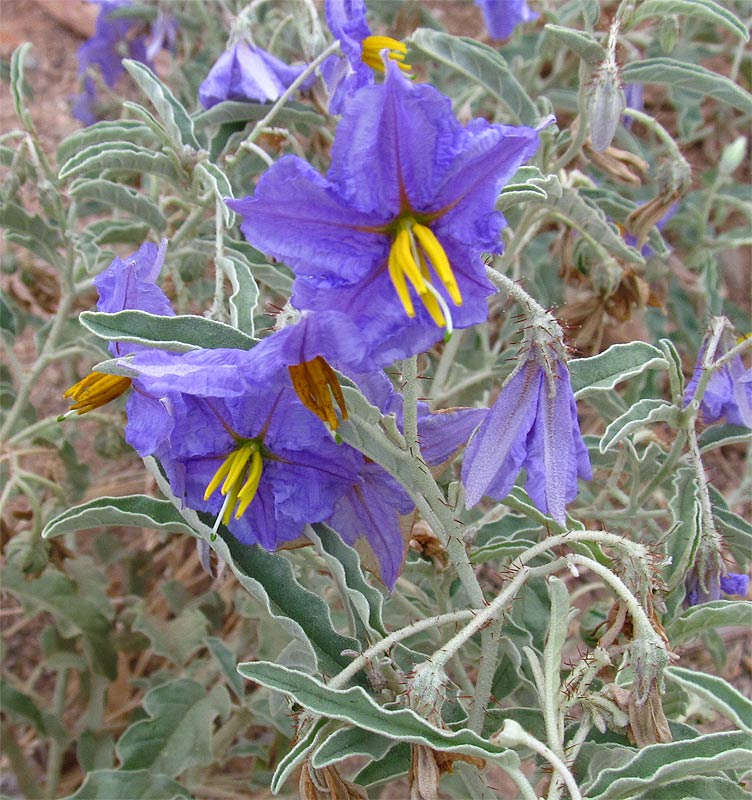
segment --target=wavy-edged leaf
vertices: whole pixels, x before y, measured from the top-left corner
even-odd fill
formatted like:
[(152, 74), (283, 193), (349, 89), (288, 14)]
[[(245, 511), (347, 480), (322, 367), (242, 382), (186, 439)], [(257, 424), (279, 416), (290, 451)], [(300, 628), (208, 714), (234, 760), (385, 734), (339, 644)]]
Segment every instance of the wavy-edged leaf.
[(253, 337), (255, 333), (254, 312), (258, 303), (259, 295), (259, 288), (248, 266), (243, 260), (233, 257), (224, 256), (215, 258), (215, 268), (222, 269), (231, 284), (233, 291), (229, 298), (230, 314), (231, 326)]
[(732, 11), (714, 0), (643, 0), (636, 7), (632, 21), (632, 25), (648, 18), (663, 18), (673, 15), (682, 15), (698, 19), (703, 19), (721, 26), (734, 33), (745, 41), (749, 41), (749, 34), (744, 23), (735, 16)]
[(752, 116), (752, 95), (728, 78), (698, 65), (679, 61), (666, 57), (657, 57), (626, 64), (622, 71), (623, 81), (630, 83), (645, 83), (664, 84), (703, 96), (707, 96), (730, 105), (747, 114)]
[(577, 400), (593, 392), (610, 391), (620, 382), (636, 376), (648, 369), (664, 369), (668, 366), (662, 352), (652, 345), (639, 341), (613, 345), (603, 352), (593, 357), (574, 359), (568, 362), (572, 388)]
[(191, 798), (190, 792), (166, 775), (155, 773), (149, 770), (141, 770), (133, 771), (104, 769), (89, 773), (81, 787), (65, 800), (125, 800), (176, 800), (176, 798)]
[(157, 206), (140, 193), (123, 185), (104, 179), (78, 179), (71, 187), (69, 191), (72, 196), (79, 200), (86, 200), (93, 201), (118, 208), (146, 222), (160, 234), (166, 229), (167, 222), (164, 216)]
[(749, 442), (752, 437), (750, 429), (746, 427), (727, 424), (721, 425), (714, 425), (704, 430), (699, 436), (698, 441), (701, 452), (705, 452), (720, 447), (732, 444)]
[(678, 409), (672, 404), (660, 399), (646, 398), (634, 404), (630, 409), (615, 420), (606, 429), (600, 443), (599, 448), (602, 453), (613, 447), (628, 436), (652, 423), (661, 422), (675, 423), (678, 417)]
[(60, 744), (64, 745), (70, 738), (61, 721), (51, 714), (39, 708), (31, 697), (13, 687), (7, 680), (0, 678), (0, 705), (4, 714), (13, 720), (20, 720), (33, 726), (40, 737), (51, 736)]
[(752, 758), (752, 736), (745, 732), (724, 732), (704, 735), (693, 739), (644, 747), (630, 761), (616, 769), (604, 769), (587, 791), (587, 797), (591, 800), (625, 800), (640, 791), (644, 792), (650, 788), (654, 791), (669, 782), (686, 777), (718, 772), (727, 769), (745, 769)]
[(178, 352), (184, 352), (204, 348), (234, 348), (248, 350), (256, 344), (256, 340), (230, 325), (195, 315), (181, 315), (170, 317), (151, 314), (138, 310), (126, 310), (110, 314), (90, 311), (82, 312), (79, 318), (82, 325), (95, 335), (105, 340), (127, 342)]
[[(250, 102), (225, 101), (215, 105), (210, 109), (203, 111), (194, 117), (195, 125), (200, 129), (207, 126), (250, 121), (256, 122), (264, 118), (270, 109), (270, 105)], [(322, 122), (322, 117), (304, 104), (289, 102), (278, 113), (275, 118), (275, 124), (288, 128), (299, 128), (303, 130), (320, 126)]]
[(746, 568), (748, 562), (752, 561), (752, 523), (729, 509), (725, 499), (714, 487), (709, 486), (713, 514), (718, 532), (723, 536), (724, 542), (742, 568)]
[(331, 569), (339, 572), (339, 581), (343, 584), (355, 612), (362, 623), (370, 631), (386, 636), (382, 618), (383, 595), (369, 584), (363, 573), (357, 551), (345, 543), (341, 537), (325, 524), (316, 523), (311, 526), (318, 537)]
[(502, 766), (517, 766), (520, 760), (514, 751), (490, 743), (468, 729), (452, 732), (434, 726), (410, 709), (389, 710), (378, 705), (362, 688), (357, 686), (344, 690), (332, 689), (309, 675), (269, 662), (259, 662), (239, 663), (238, 672), (248, 679), (290, 695), (301, 705), (322, 716), (347, 722), (357, 727), (398, 740), (421, 744), (439, 750), (465, 753), (491, 759)]
[(367, 765), (355, 776), (354, 782), (359, 785), (367, 787), (378, 785), (406, 775), (410, 768), (412, 759), (410, 745), (406, 743), (396, 743), (382, 758), (378, 759)]
[(310, 751), (317, 741), (323, 729), (328, 724), (327, 720), (319, 719), (311, 727), (309, 731), (297, 741), (279, 762), (272, 777), (270, 788), (273, 793), (277, 794), (292, 772), (307, 758)]
[(746, 601), (717, 600), (688, 608), (679, 616), (672, 621), (667, 630), (668, 637), (672, 645), (676, 645), (687, 639), (695, 637), (709, 629), (730, 626), (749, 626), (752, 615), (752, 602)]
[(545, 24), (543, 31), (544, 37), (556, 39), (557, 44), (565, 44), (584, 61), (592, 67), (596, 67), (606, 59), (607, 53), (604, 47), (587, 32), (572, 29), (551, 24)]
[(492, 48), (473, 39), (451, 35), (443, 32), (426, 28), (418, 28), (407, 41), (413, 47), (427, 57), (435, 60), (447, 66), (469, 80), (485, 88), (493, 97), (513, 114), (520, 123), (530, 126), (536, 126), (540, 121), (541, 115), (535, 104), (513, 74), (504, 58)]
[(224, 686), (216, 685), (208, 692), (201, 684), (189, 679), (182, 678), (159, 685), (147, 693), (143, 700), (143, 708), (152, 718), (137, 721), (124, 732), (116, 744), (116, 751), (122, 762), (122, 770), (138, 770), (147, 769), (173, 778), (191, 766), (206, 766), (212, 762), (211, 739), (214, 719), (218, 716), (226, 718), (230, 711), (230, 698)]
[(670, 666), (663, 672), (666, 677), (690, 693), (696, 695), (705, 703), (716, 709), (722, 715), (731, 721), (739, 728), (752, 732), (752, 702), (734, 687), (722, 678), (692, 669), (687, 669), (676, 666)]
[(701, 527), (701, 509), (699, 499), (696, 472), (694, 468), (684, 467), (677, 470), (673, 480), (673, 494), (669, 503), (673, 524), (666, 545), (666, 551), (672, 562), (666, 567), (665, 578), (667, 591), (674, 589), (683, 579), (690, 565), (693, 561), (699, 539), (699, 534)]
[(60, 260), (56, 248), (61, 246), (62, 238), (59, 230), (46, 222), (37, 214), (29, 214), (25, 209), (13, 202), (0, 203), (0, 226), (6, 229), (6, 238), (24, 247), (51, 265), (56, 266)]
[(199, 145), (194, 132), (194, 123), (184, 107), (175, 97), (170, 89), (143, 63), (128, 59), (123, 59), (122, 64), (154, 106), (168, 133), (176, 145), (181, 146), (186, 145), (198, 151)]
[[(669, 799), (678, 798), (682, 800), (752, 800), (752, 793), (747, 791), (735, 781), (722, 777), (696, 777), (671, 782), (663, 786), (661, 798)], [(630, 800), (658, 800), (654, 789), (650, 788), (645, 791), (630, 797)]]
[(214, 194), (217, 202), (221, 203), (223, 218), (225, 227), (230, 228), (236, 223), (236, 215), (223, 200), (234, 197), (232, 187), (229, 180), (222, 170), (216, 165), (209, 161), (203, 161), (196, 168), (196, 172), (201, 175), (205, 183), (210, 187)]
[(255, 280), (262, 283), (282, 297), (287, 298), (292, 292), (293, 279), (292, 274), (287, 268), (280, 264), (274, 265), (270, 264), (264, 260), (264, 256), (246, 243), (233, 240), (225, 240), (225, 255), (238, 259), (247, 266)]
[(10, 87), (16, 113), (24, 128), (29, 131), (35, 130), (28, 108), (29, 103), (26, 94), (28, 89), (25, 78), (26, 61), (33, 46), (27, 41), (15, 49), (11, 57), (10, 70)]
[(149, 127), (136, 120), (120, 120), (118, 121), (101, 121), (73, 133), (64, 139), (58, 146), (56, 157), (57, 163), (61, 165), (67, 162), (77, 153), (90, 147), (108, 142), (126, 141), (132, 144), (154, 149), (160, 146), (160, 141)]
[(80, 586), (65, 575), (51, 568), (32, 580), (27, 580), (23, 574), (9, 564), (2, 572), (3, 589), (14, 595), (24, 606), (31, 615), (44, 610), (52, 614), (62, 636), (68, 638), (82, 633), (85, 651), (94, 671), (114, 680), (117, 673), (117, 654), (110, 640), (111, 623), (92, 600), (83, 593)]
[(394, 740), (358, 727), (347, 727), (338, 729), (323, 742), (316, 750), (312, 756), (312, 767), (319, 769), (353, 756), (365, 757), (371, 760), (381, 759), (395, 744)]
[(238, 699), (243, 703), (245, 696), (245, 684), (237, 672), (236, 666), (237, 664), (235, 656), (229, 648), (219, 638), (211, 636), (204, 637), (204, 642), (219, 666), (223, 675), (227, 681), (229, 686)]
[(66, 510), (48, 522), (41, 533), (43, 537), (50, 538), (71, 532), (106, 526), (131, 526), (160, 531), (186, 533), (195, 535), (193, 531), (169, 501), (161, 500), (145, 495), (131, 495), (118, 497), (102, 497)]
[(180, 187), (186, 183), (186, 176), (179, 171), (172, 159), (164, 153), (147, 149), (129, 142), (115, 141), (90, 146), (74, 155), (62, 165), (59, 171), (59, 178), (65, 180), (88, 174), (98, 175), (106, 170), (152, 174), (168, 180), (174, 185)]
[(83, 232), (83, 236), (95, 245), (100, 246), (116, 243), (127, 243), (139, 245), (148, 238), (150, 226), (131, 219), (104, 219), (95, 221), (88, 225)]

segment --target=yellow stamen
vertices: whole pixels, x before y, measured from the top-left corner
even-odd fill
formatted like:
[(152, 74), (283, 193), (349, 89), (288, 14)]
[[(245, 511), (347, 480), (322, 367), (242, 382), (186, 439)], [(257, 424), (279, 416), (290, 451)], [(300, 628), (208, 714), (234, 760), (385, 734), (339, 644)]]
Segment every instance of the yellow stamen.
[(313, 412), (333, 430), (336, 430), (339, 424), (332, 399), (332, 395), (340, 410), (342, 418), (346, 420), (348, 416), (343, 393), (335, 372), (322, 356), (317, 356), (312, 360), (288, 367), (293, 387), (304, 406)]
[(362, 50), (361, 60), (375, 71), (384, 73), (385, 69), (381, 56), (382, 50), (387, 50), (389, 59), (395, 62), (403, 72), (409, 73), (411, 69), (410, 65), (403, 63), (407, 52), (406, 45), (395, 39), (385, 36), (376, 35), (367, 37), (361, 42)]
[(239, 503), (235, 515), (235, 519), (239, 519), (244, 514), (248, 507), (255, 497), (258, 489), (263, 470), (263, 459), (258, 451), (254, 451), (248, 472), (248, 476), (238, 494)]
[(462, 304), (462, 298), (445, 251), (431, 229), (416, 222), (412, 227), (416, 238), (425, 251), (438, 276), (442, 282), (451, 298), (457, 306)]
[(131, 385), (131, 379), (124, 376), (107, 374), (98, 372), (92, 372), (68, 389), (63, 396), (74, 401), (69, 411), (75, 411), (80, 415), (99, 407), (125, 393)]
[(235, 509), (235, 519), (239, 519), (247, 509), (257, 492), (263, 469), (263, 459), (259, 442), (255, 440), (245, 440), (228, 455), (224, 459), (207, 486), (203, 499), (207, 502), (222, 482), (221, 493), (225, 498), (217, 518), (217, 525), (221, 522), (226, 525), (230, 522)]
[(435, 324), (439, 327), (450, 327), (448, 320), (448, 307), (432, 284), (428, 264), (432, 265), (436, 274), (456, 306), (462, 304), (461, 294), (446, 254), (441, 244), (431, 229), (410, 217), (403, 217), (397, 221), (397, 231), (388, 258), (388, 271), (397, 294), (409, 317), (415, 317), (414, 307), (408, 290), (407, 281), (412, 285)]

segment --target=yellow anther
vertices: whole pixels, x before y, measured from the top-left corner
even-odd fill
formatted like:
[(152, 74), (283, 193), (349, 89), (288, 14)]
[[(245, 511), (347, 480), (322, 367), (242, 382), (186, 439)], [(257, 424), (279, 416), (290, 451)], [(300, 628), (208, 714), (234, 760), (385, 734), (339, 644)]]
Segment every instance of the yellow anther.
[(384, 65), (381, 56), (382, 51), (387, 50), (389, 59), (395, 62), (403, 72), (409, 73), (411, 68), (408, 64), (403, 63), (407, 52), (406, 45), (395, 39), (387, 36), (374, 35), (365, 38), (361, 43), (362, 49), (361, 60), (376, 72), (385, 72)]
[(256, 448), (256, 443), (249, 443), (244, 445), (234, 452), (231, 466), (221, 490), (221, 495), (227, 495), (239, 482), (242, 474), (252, 454)]
[(394, 247), (391, 247), (388, 259), (388, 269), (391, 280), (399, 298), (408, 316), (412, 318), (416, 315), (413, 304), (409, 294), (404, 274), (398, 263)]
[[(421, 295), (421, 299), (426, 309), (437, 327), (446, 327), (446, 320), (438, 300), (437, 301), (438, 294), (429, 282), (427, 285), (428, 290), (425, 294)], [(419, 258), (421, 274), (427, 279), (430, 277), (424, 255), (419, 250)]]
[(91, 373), (68, 389), (63, 396), (74, 401), (69, 411), (75, 411), (80, 415), (99, 407), (122, 395), (131, 385), (131, 379), (127, 377), (96, 372)]
[(256, 496), (263, 470), (263, 460), (259, 451), (254, 451), (251, 460), (251, 464), (248, 471), (248, 477), (238, 493), (238, 499), (239, 503), (235, 515), (235, 519), (240, 519)]
[(343, 394), (336, 374), (323, 357), (317, 356), (312, 360), (288, 367), (293, 387), (302, 403), (328, 425), (332, 430), (336, 430), (339, 424), (332, 400), (332, 395), (340, 410), (343, 419), (347, 419), (347, 411)]
[(411, 229), (421, 246), (425, 251), (439, 278), (442, 282), (448, 293), (456, 305), (462, 305), (462, 297), (445, 251), (431, 229), (416, 222)]
[(208, 501), (211, 495), (213, 494), (229, 472), (233, 463), (235, 453), (233, 451), (222, 463), (207, 486), (204, 495), (204, 501)]

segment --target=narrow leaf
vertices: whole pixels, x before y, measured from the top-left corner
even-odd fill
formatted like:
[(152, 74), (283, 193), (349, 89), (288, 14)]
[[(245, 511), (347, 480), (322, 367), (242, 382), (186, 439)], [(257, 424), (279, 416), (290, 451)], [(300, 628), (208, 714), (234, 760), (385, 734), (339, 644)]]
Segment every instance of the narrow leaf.
[(714, 708), (738, 727), (748, 731), (752, 730), (752, 701), (743, 695), (737, 689), (721, 678), (692, 669), (687, 669), (676, 666), (670, 666), (664, 672), (666, 677), (683, 688), (688, 692), (696, 695), (704, 702)]
[(676, 645), (683, 641), (697, 636), (709, 629), (728, 626), (748, 626), (752, 613), (752, 602), (744, 601), (718, 600), (688, 608), (679, 616), (673, 620), (667, 630), (668, 635), (672, 645)]
[(657, 422), (674, 422), (679, 412), (674, 405), (659, 399), (647, 398), (639, 401), (626, 412), (611, 423), (606, 429), (599, 445), (599, 449), (603, 453), (633, 433), (642, 429), (648, 425)]
[(593, 392), (610, 391), (620, 382), (636, 376), (648, 369), (666, 369), (667, 363), (661, 351), (652, 345), (638, 340), (630, 343), (613, 345), (598, 355), (588, 358), (574, 359), (568, 362), (573, 390), (577, 399), (584, 397)]
[(148, 770), (128, 771), (127, 770), (99, 770), (88, 774), (83, 784), (74, 794), (69, 796), (66, 800), (125, 800), (174, 800), (178, 798), (191, 798), (189, 792), (166, 775), (156, 774)]
[(129, 342), (176, 352), (186, 352), (197, 349), (234, 348), (248, 350), (256, 344), (256, 340), (230, 325), (195, 315), (161, 316), (137, 310), (127, 310), (110, 314), (102, 312), (83, 312), (79, 317), (81, 324), (97, 336), (108, 341)]
[(657, 57), (625, 64), (622, 73), (623, 82), (632, 83), (650, 83), (667, 85), (703, 96), (712, 97), (717, 100), (728, 104), (747, 114), (752, 116), (752, 95), (728, 78), (698, 65), (679, 61), (666, 57)]
[(129, 142), (109, 142), (89, 147), (75, 155), (63, 164), (59, 172), (59, 177), (63, 180), (89, 174), (96, 176), (107, 170), (126, 173), (130, 172), (152, 174), (168, 180), (174, 185), (179, 187), (186, 183), (187, 176), (179, 172), (174, 162), (164, 153), (152, 151)]
[(662, 19), (674, 15), (682, 15), (715, 23), (734, 33), (745, 41), (749, 41), (749, 34), (744, 24), (730, 10), (714, 0), (643, 0), (636, 8), (632, 23), (634, 24), (651, 17)]
[(596, 67), (606, 59), (607, 51), (588, 33), (547, 23), (544, 27), (544, 36), (555, 39), (557, 43), (566, 45), (584, 61), (592, 67)]
[(146, 222), (159, 233), (163, 232), (167, 226), (167, 222), (161, 211), (148, 199), (136, 191), (120, 184), (104, 179), (95, 179), (76, 181), (70, 188), (70, 194), (77, 199), (95, 201), (118, 208)]
[(354, 756), (364, 757), (373, 760), (382, 758), (395, 744), (394, 740), (357, 727), (346, 727), (337, 730), (318, 747), (312, 757), (312, 767), (319, 769)]
[(538, 124), (542, 116), (534, 103), (514, 76), (505, 59), (497, 52), (490, 47), (472, 39), (456, 36), (426, 28), (418, 28), (408, 40), (409, 44), (427, 57), (435, 60), (447, 66), (468, 80), (478, 84), (484, 88), (500, 103), (511, 111), (519, 122), (525, 125), (534, 126)]

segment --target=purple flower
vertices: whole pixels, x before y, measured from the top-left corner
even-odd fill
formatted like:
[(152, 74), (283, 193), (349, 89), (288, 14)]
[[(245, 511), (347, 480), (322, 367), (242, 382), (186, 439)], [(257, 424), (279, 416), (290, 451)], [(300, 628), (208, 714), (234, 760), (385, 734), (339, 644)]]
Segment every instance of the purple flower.
[(500, 501), (509, 493), (520, 470), (524, 467), (527, 472), (526, 490), (537, 507), (560, 523), (565, 524), (565, 506), (578, 494), (577, 478), (591, 479), (591, 469), (587, 450), (582, 440), (568, 371), (564, 362), (554, 356), (550, 366), (546, 363), (553, 353), (544, 351), (534, 342), (527, 360), (506, 382), (493, 406), (468, 446), (462, 469), (462, 479), (467, 492), (466, 503), (468, 508), (478, 503), (485, 494)]
[(362, 465), (355, 480), (335, 506), (334, 512), (328, 522), (349, 544), (354, 544), (355, 540), (362, 536), (366, 538), (380, 563), (381, 580), (391, 592), (401, 570), (404, 557), (404, 544), (398, 516), (410, 513), (414, 506), (409, 496), (396, 480), (378, 465), (363, 458)]
[[(169, 300), (156, 282), (164, 262), (167, 240), (163, 239), (159, 247), (152, 243), (143, 243), (137, 251), (124, 259), (116, 257), (107, 268), (95, 278), (94, 282), (99, 294), (97, 309), (102, 312), (113, 313), (128, 309), (136, 309), (163, 316), (173, 316), (174, 312)], [(131, 387), (131, 379), (124, 376), (101, 373), (94, 371), (68, 389), (63, 396), (70, 398), (73, 403), (70, 410), (82, 414), (99, 407), (121, 395)], [(115, 340), (109, 343), (109, 349), (113, 356), (119, 356), (145, 349), (135, 344), (123, 345)], [(133, 395), (128, 402), (138, 402)], [(142, 396), (143, 392), (138, 390), (137, 395)], [(157, 409), (157, 418), (162, 415)]]
[(462, 127), (452, 113), (450, 101), (431, 86), (412, 84), (390, 61), (384, 83), (363, 88), (351, 100), (337, 130), (330, 168), (325, 178), (297, 156), (282, 157), (261, 177), (254, 196), (226, 202), (244, 218), (241, 227), (250, 244), (289, 264), (296, 274), (292, 304), (298, 308), (320, 311), (333, 308), (349, 316), (361, 333), (370, 357), (379, 367), (429, 348), (449, 326), (466, 327), (487, 319), (486, 298), (495, 290), (486, 278), (481, 253), (501, 251), (499, 235), (505, 219), (494, 209), (499, 190), (520, 164), (537, 150), (538, 134), (532, 128), (492, 125), (481, 119)]
[(206, 110), (223, 101), (251, 101), (264, 102), (277, 100), (304, 70), (306, 66), (289, 66), (261, 48), (252, 45), (246, 41), (240, 41), (221, 55), (199, 88), (199, 100)]
[(142, 415), (150, 411), (139, 406), (130, 413), (125, 438), (143, 455), (156, 453), (169, 479), (173, 492), (191, 508), (211, 514), (224, 523), (241, 542), (271, 549), (300, 535), (307, 523), (324, 521), (333, 515), (335, 504), (354, 483), (363, 457), (350, 447), (336, 445), (320, 421), (300, 403), (282, 369), (267, 375), (254, 360), (253, 350), (196, 350), (181, 355), (154, 350), (138, 353), (129, 364), (150, 396), (159, 397), (169, 416), (169, 421), (151, 442), (141, 436)]
[[(700, 402), (700, 408), (704, 423), (713, 423), (724, 417), (729, 424), (752, 428), (752, 370), (746, 370), (740, 356), (736, 355), (711, 374)], [(706, 339), (701, 347), (692, 377), (685, 390), (684, 403), (685, 407), (694, 399), (703, 370), (702, 366), (707, 344)], [(724, 344), (725, 336), (715, 355), (716, 359), (722, 357), (728, 348)]]
[(366, 19), (367, 10), (364, 0), (325, 0), (325, 12), (327, 23), (333, 35), (339, 42), (344, 57), (332, 56), (322, 65), (322, 72), (331, 96), (329, 110), (330, 114), (341, 114), (345, 105), (345, 101), (363, 87), (374, 83), (374, 71), (385, 72), (380, 52), (388, 50), (388, 58), (398, 63), (403, 71), (408, 72), (410, 67), (403, 63), (407, 49), (405, 45), (390, 37), (372, 35)]
[(497, 39), (505, 39), (509, 38), (518, 24), (532, 21), (538, 18), (538, 14), (533, 12), (528, 8), (526, 0), (475, 0), (475, 4), (481, 7), (486, 27), (492, 38)]
[[(644, 104), (643, 83), (629, 83), (624, 85), (624, 94), (627, 108), (631, 108), (640, 111), (644, 109)], [(622, 123), (627, 130), (631, 130), (635, 120), (631, 117), (627, 116)]]
[[(721, 576), (717, 568), (710, 568), (701, 578), (699, 570), (695, 568), (688, 573), (685, 583), (686, 592), (685, 605), (691, 606), (722, 599), (721, 594), (737, 595), (745, 597), (748, 591), (750, 579), (748, 574), (728, 573)], [(710, 562), (715, 563), (715, 558)]]
[[(97, 67), (106, 85), (112, 89), (125, 70), (122, 63), (123, 56), (146, 63), (150, 63), (147, 53), (147, 36), (138, 33), (143, 26), (143, 20), (136, 18), (119, 18), (111, 16), (116, 10), (131, 6), (131, 0), (95, 0), (99, 3), (100, 9), (96, 22), (95, 34), (80, 46), (78, 51), (79, 75), (83, 75), (93, 67)], [(88, 125), (96, 121), (98, 117), (96, 87), (94, 80), (88, 74), (84, 79), (84, 91), (74, 99), (73, 113), (76, 118)]]

